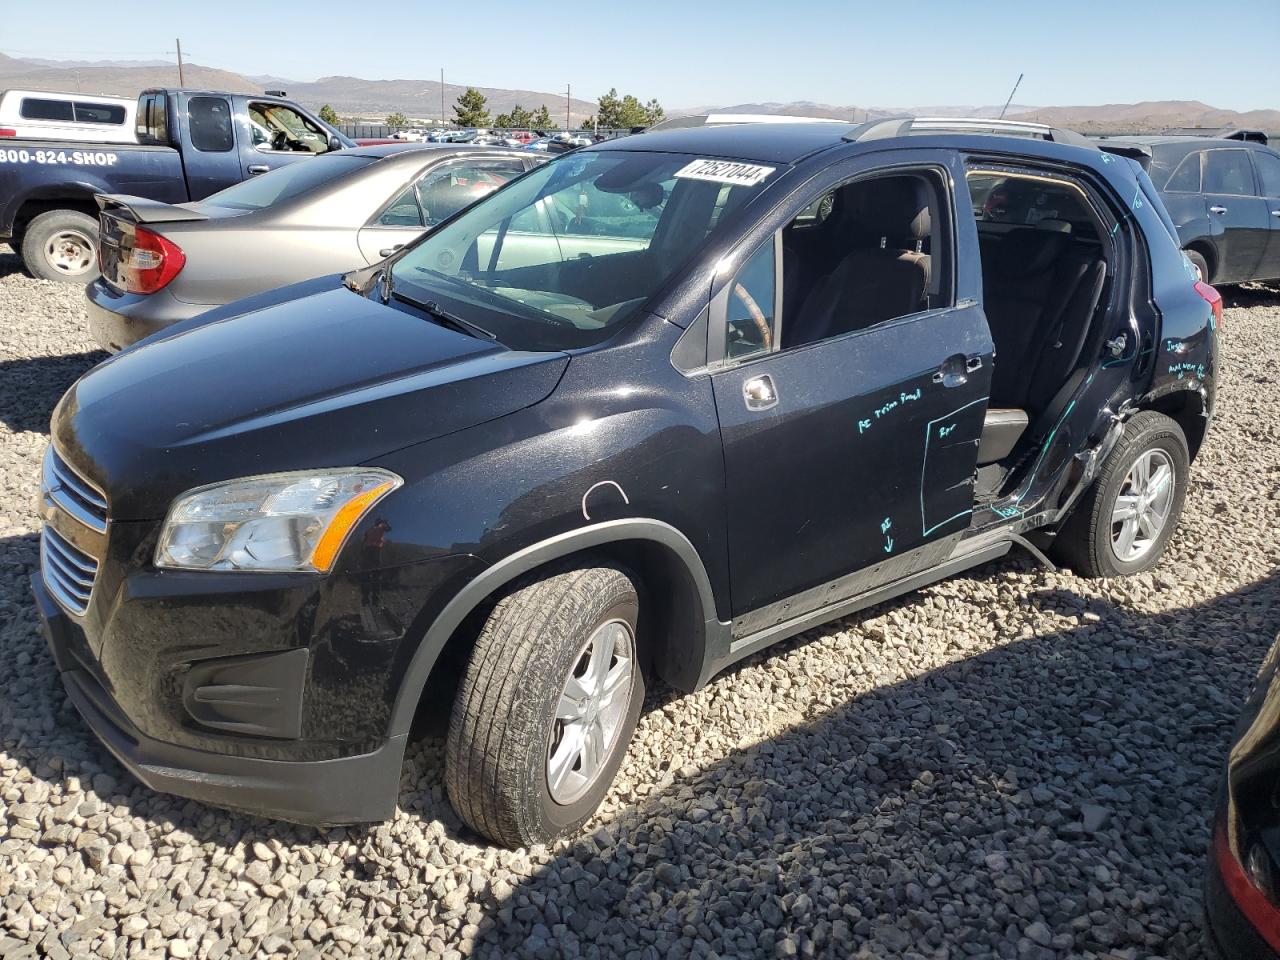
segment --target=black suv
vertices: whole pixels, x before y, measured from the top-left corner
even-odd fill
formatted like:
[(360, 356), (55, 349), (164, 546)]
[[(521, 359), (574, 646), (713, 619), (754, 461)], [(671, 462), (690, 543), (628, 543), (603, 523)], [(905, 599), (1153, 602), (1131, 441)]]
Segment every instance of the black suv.
[(1264, 140), (1190, 136), (1152, 136), (1100, 141), (1103, 149), (1124, 150), (1140, 160), (1156, 186), (1177, 229), (1180, 243), (1205, 282), (1221, 284), (1280, 279), (1280, 153), (1266, 145)]
[[(1067, 132), (1027, 125), (896, 120), (856, 126), (834, 123), (720, 125), (641, 134), (563, 156), (467, 208), (382, 265), (264, 293), (181, 324), (112, 358), (78, 380), (55, 409), (43, 483), (42, 569), (32, 583), (69, 695), (105, 743), (138, 778), (158, 789), (284, 819), (316, 823), (379, 820), (394, 813), (405, 744), (420, 704), (452, 703), (445, 778), (455, 808), (469, 825), (504, 845), (535, 843), (578, 828), (594, 811), (620, 764), (652, 678), (690, 692), (742, 657), (803, 630), (1024, 547), (1054, 551), (1086, 575), (1111, 576), (1149, 569), (1172, 535), (1213, 406), (1220, 298), (1193, 275), (1152, 185), (1138, 166)], [(1039, 197), (1017, 220), (998, 212), (999, 198), (1031, 184)]]

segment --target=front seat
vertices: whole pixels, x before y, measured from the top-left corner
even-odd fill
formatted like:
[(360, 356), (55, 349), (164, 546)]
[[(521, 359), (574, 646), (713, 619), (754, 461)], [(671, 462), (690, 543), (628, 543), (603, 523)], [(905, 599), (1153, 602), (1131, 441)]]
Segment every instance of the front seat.
[(931, 274), (930, 254), (923, 250), (931, 235), (930, 192), (924, 183), (913, 177), (893, 177), (853, 184), (841, 191), (841, 221), (830, 230), (832, 241), (853, 247), (830, 272), (815, 284), (792, 321), (784, 318), (783, 346), (796, 346), (863, 329), (892, 318), (918, 312), (926, 307)]

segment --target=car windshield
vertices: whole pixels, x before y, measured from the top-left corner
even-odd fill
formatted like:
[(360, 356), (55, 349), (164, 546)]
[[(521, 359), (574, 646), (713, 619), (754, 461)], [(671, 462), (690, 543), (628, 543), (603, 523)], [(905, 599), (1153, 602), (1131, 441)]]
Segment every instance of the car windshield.
[(202, 203), (220, 207), (247, 210), (258, 210), (298, 196), (356, 170), (374, 161), (374, 157), (336, 154), (292, 163), (233, 185), (206, 198)]
[(397, 294), (419, 301), (439, 300), (453, 312), (493, 332), (499, 341), (515, 349), (554, 350), (585, 346), (603, 341), (631, 316), (743, 205), (769, 182), (775, 168), (750, 163), (709, 159), (679, 154), (620, 151), (588, 151), (569, 155), (542, 166), (484, 199), (426, 236), (392, 266), (392, 282)]

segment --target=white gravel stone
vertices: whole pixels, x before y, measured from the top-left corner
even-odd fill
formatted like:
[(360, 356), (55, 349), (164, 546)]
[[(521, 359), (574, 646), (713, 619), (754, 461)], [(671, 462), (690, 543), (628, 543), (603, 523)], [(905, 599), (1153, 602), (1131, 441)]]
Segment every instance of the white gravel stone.
[(1197, 463), (1182, 525), (1156, 572), (1099, 583), (1042, 570), (1018, 555), (797, 638), (750, 659), (691, 697), (655, 689), (614, 787), (584, 837), (524, 852), (495, 851), (463, 832), (443, 793), (441, 740), (430, 735), (409, 750), (397, 817), (383, 827), (316, 830), (242, 816), (152, 792), (133, 781), (86, 729), (65, 697), (36, 623), (26, 580), (38, 565), (34, 500), (51, 407), (75, 378), (104, 357), (87, 338), (80, 289), (30, 280), (0, 246), (0, 883), (0, 953), (118, 956), (466, 956), (662, 958), (700, 956), (1200, 957), (1200, 881), (1214, 791), (1237, 709), (1273, 636), (1280, 539), (1280, 291), (1228, 290), (1218, 415)]

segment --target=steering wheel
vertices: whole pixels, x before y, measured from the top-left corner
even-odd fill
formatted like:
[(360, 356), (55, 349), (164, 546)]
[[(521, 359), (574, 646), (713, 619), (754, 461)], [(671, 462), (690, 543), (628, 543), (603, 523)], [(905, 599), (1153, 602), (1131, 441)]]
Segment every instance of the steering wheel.
[(271, 149), (275, 151), (284, 151), (290, 149), (289, 145), (287, 132), (283, 130), (277, 130), (272, 135), (270, 143)]
[(765, 350), (770, 350), (772, 346), (772, 332), (770, 324), (757, 302), (746, 289), (742, 283), (736, 282), (731, 293), (742, 302), (761, 336), (761, 341)]

